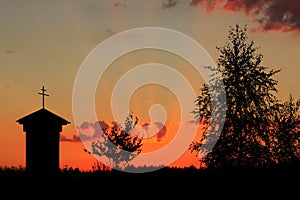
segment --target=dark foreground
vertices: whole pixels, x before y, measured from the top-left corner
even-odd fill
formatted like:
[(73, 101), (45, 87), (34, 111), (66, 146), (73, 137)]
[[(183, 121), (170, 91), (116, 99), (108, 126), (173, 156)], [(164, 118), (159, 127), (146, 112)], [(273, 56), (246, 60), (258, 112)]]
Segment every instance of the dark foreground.
[(127, 173), (115, 170), (111, 171), (85, 172), (81, 172), (77, 170), (65, 170), (56, 175), (42, 174), (29, 175), (23, 170), (3, 170), (0, 172), (1, 192), (1, 199), (6, 195), (6, 199), (14, 199), (19, 198), (32, 199), (102, 199), (106, 198), (119, 199), (148, 199), (153, 198), (160, 199), (165, 198), (188, 199), (193, 197), (199, 199), (220, 197), (225, 198), (247, 199), (251, 198), (260, 199), (264, 197), (269, 199), (281, 197), (288, 199), (294, 196), (299, 199), (298, 192), (300, 188), (300, 177), (299, 164), (291, 167), (268, 169), (231, 169), (219, 171), (201, 170), (192, 167), (188, 168), (164, 168), (155, 171), (144, 173)]

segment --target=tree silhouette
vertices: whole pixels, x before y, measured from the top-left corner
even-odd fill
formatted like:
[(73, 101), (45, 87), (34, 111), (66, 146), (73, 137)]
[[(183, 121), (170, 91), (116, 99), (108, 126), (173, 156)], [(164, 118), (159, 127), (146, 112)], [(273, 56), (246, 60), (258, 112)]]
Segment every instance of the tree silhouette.
[(281, 165), (289, 165), (299, 160), (300, 156), (300, 118), (299, 114), (300, 104), (300, 99), (294, 102), (294, 98), (291, 94), (286, 102), (274, 105), (274, 113), (272, 121), (271, 131), (273, 132), (273, 144), (272, 149), (277, 163)]
[(112, 168), (113, 167), (121, 169), (128, 165), (128, 162), (135, 158), (141, 151), (142, 143), (142, 138), (136, 130), (135, 127), (138, 122), (138, 118), (136, 117), (134, 118), (132, 114), (131, 114), (126, 117), (125, 123), (125, 127), (123, 130), (120, 124), (116, 123), (113, 124), (113, 127), (103, 128), (103, 136), (92, 143), (92, 153), (101, 156), (105, 156), (110, 159)]
[[(211, 108), (210, 102), (212, 95), (217, 96), (218, 90), (209, 90), (209, 88), (218, 88), (218, 82), (212, 82), (207, 84), (203, 84), (200, 95), (195, 99), (196, 107), (193, 111), (195, 117), (202, 121), (207, 122), (211, 120), (211, 109), (222, 109), (226, 109), (226, 118), (223, 129), (218, 140), (211, 151), (204, 157), (200, 158), (208, 167), (217, 168), (235, 167), (239, 168), (244, 167), (269, 166), (275, 162), (271, 155), (270, 146), (272, 142), (268, 129), (272, 112), (273, 105), (278, 102), (275, 95), (277, 82), (272, 77), (281, 70), (268, 70), (268, 68), (261, 65), (262, 58), (262, 54), (257, 53), (258, 48), (254, 46), (254, 41), (248, 42), (247, 31), (247, 26), (242, 27), (235, 25), (234, 27), (230, 26), (228, 38), (228, 42), (222, 47), (216, 47), (219, 53), (219, 57), (217, 61), (217, 70), (221, 73), (226, 93), (226, 108), (219, 106)], [(199, 142), (195, 142), (190, 145), (190, 151), (200, 151), (205, 150), (206, 145), (212, 142), (213, 132), (205, 135)], [(214, 76), (212, 72), (212, 81)], [(216, 128), (213, 126), (208, 128)]]

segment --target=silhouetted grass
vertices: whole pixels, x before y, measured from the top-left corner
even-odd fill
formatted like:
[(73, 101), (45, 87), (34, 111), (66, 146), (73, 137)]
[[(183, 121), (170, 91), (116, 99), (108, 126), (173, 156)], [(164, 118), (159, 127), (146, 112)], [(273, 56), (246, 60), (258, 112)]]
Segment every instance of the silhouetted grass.
[(128, 173), (116, 170), (82, 171), (76, 168), (64, 168), (57, 175), (42, 174), (28, 175), (23, 168), (13, 168), (4, 167), (0, 168), (1, 194), (7, 193), (12, 200), (15, 197), (27, 197), (38, 196), (38, 193), (57, 199), (63, 198), (80, 197), (98, 197), (99, 200), (103, 195), (124, 196), (129, 197), (137, 192), (143, 192), (150, 197), (161, 193), (165, 195), (189, 195), (197, 193), (204, 195), (216, 195), (215, 193), (221, 192), (225, 195), (233, 194), (234, 191), (244, 192), (248, 195), (261, 194), (272, 195), (285, 192), (286, 197), (293, 194), (298, 191), (300, 174), (299, 171), (299, 162), (289, 166), (278, 166), (273, 168), (263, 169), (258, 168), (254, 169), (225, 169), (221, 170), (199, 169), (192, 166), (184, 168), (168, 167), (160, 168), (159, 170), (143, 173)]

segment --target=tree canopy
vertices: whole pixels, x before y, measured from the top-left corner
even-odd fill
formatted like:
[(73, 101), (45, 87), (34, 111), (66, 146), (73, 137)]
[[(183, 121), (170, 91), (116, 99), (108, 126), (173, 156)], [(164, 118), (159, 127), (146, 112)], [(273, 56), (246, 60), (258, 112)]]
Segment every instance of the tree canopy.
[(142, 137), (135, 132), (135, 127), (138, 122), (138, 118), (136, 116), (135, 119), (131, 113), (126, 117), (124, 129), (120, 124), (116, 123), (111, 127), (103, 128), (103, 135), (92, 143), (92, 152), (90, 153), (100, 156), (106, 156), (111, 162), (111, 166), (118, 169), (125, 168), (128, 164), (128, 162), (135, 158), (142, 150)]
[[(296, 114), (299, 107), (298, 101), (295, 106), (291, 100), (287, 103), (281, 104), (276, 95), (278, 81), (274, 79), (274, 75), (280, 72), (280, 69), (274, 70), (262, 65), (263, 54), (258, 53), (259, 48), (255, 46), (253, 40), (249, 41), (247, 34), (247, 26), (242, 27), (238, 25), (230, 27), (228, 36), (228, 40), (223, 47), (216, 47), (219, 53), (216, 70), (221, 74), (226, 94), (226, 108), (220, 106), (213, 109), (226, 109), (226, 119), (221, 133), (216, 143), (211, 151), (204, 157), (200, 158), (208, 167), (217, 168), (221, 168), (232, 167), (236, 168), (247, 167), (268, 167), (278, 163), (282, 156), (277, 153), (284, 150), (283, 144), (291, 144), (290, 141), (284, 141), (291, 131), (297, 132), (298, 136), (292, 136), (299, 140), (298, 121), (300, 117)], [(210, 102), (212, 96), (217, 96), (218, 90), (208, 88), (218, 88), (219, 82), (203, 83), (200, 95), (196, 96), (195, 103), (196, 107), (193, 111), (194, 117), (207, 123), (211, 121), (211, 106)], [(208, 144), (212, 142), (214, 132), (206, 130), (203, 138), (199, 141), (193, 142), (190, 146), (190, 151), (205, 151)], [(290, 114), (296, 123), (291, 126), (285, 122)], [(212, 80), (215, 75), (214, 70), (212, 70)], [(289, 126), (289, 128), (284, 128), (282, 124)], [(210, 129), (215, 129), (214, 125), (211, 125)], [(296, 148), (288, 148), (294, 152)], [(292, 143), (296, 145), (297, 141)]]

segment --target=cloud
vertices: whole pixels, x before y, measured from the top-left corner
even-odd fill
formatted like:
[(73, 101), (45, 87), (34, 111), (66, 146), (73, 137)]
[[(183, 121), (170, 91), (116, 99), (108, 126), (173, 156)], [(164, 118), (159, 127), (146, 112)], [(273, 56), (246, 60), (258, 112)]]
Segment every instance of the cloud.
[(7, 54), (13, 54), (15, 52), (12, 50), (5, 50), (4, 53)]
[(167, 9), (175, 7), (179, 2), (179, 0), (166, 0), (162, 2), (162, 9)]
[(160, 142), (162, 138), (166, 135), (167, 131), (167, 128), (163, 123), (159, 122), (154, 122), (154, 123), (158, 129), (159, 130), (156, 135), (157, 141), (158, 142)]
[(114, 7), (117, 8), (126, 8), (127, 6), (127, 4), (123, 2), (116, 2), (115, 4), (114, 2)]
[(83, 122), (78, 126), (76, 127), (77, 129), (81, 140), (85, 141), (86, 140), (90, 140), (104, 136), (102, 130), (104, 129), (108, 129), (109, 127), (109, 126), (106, 122), (102, 121), (98, 121), (93, 123), (91, 122)]
[(300, 4), (299, 0), (284, 0), (286, 1), (278, 0), (246, 0), (242, 1), (232, 0), (227, 0), (227, 2), (224, 6), (223, 9), (227, 11), (236, 12), (243, 12), (247, 15), (251, 17), (253, 21), (258, 23), (260, 26), (260, 30), (265, 31), (300, 31)]
[(62, 134), (60, 136), (60, 141), (75, 142), (80, 142), (81, 140), (79, 136), (75, 135), (72, 136), (72, 138), (68, 138), (68, 137)]
[[(258, 31), (280, 31), (284, 32), (293, 31), (300, 32), (300, 0), (180, 0), (183, 1), (188, 1), (190, 6), (196, 7), (200, 6), (205, 8), (207, 12), (211, 12), (215, 10), (220, 9), (226, 12), (240, 12), (246, 15), (251, 18), (251, 20), (259, 25)], [(177, 5), (179, 0), (177, 0), (175, 4), (173, 1), (166, 1), (171, 3), (164, 5), (168, 8), (171, 8)]]
[(6, 83), (4, 86), (5, 89), (9, 89), (12, 85), (10, 83)]
[(246, 0), (242, 1), (232, 0), (227, 0), (226, 3), (223, 8), (224, 8), (224, 10), (235, 12), (242, 11), (246, 13), (247, 15), (251, 14), (255, 14), (255, 15), (259, 14), (264, 7), (265, 6), (271, 2), (270, 0)]
[(222, 4), (224, 0), (191, 0), (190, 3), (191, 6), (200, 6), (200, 5), (204, 7), (205, 7), (206, 11), (209, 12), (210, 12), (217, 8)]
[[(78, 132), (78, 136), (73, 135), (73, 138), (69, 138), (63, 135), (61, 135), (61, 141), (71, 141), (75, 142), (80, 141), (94, 140), (95, 138), (99, 139), (99, 138), (103, 137), (103, 130), (112, 128), (112, 127), (116, 125), (118, 126), (121, 125), (114, 121), (112, 121), (108, 123), (104, 121), (98, 121), (93, 123), (91, 122), (83, 122), (79, 125), (76, 127)], [(163, 138), (167, 135), (167, 129), (166, 125), (160, 122), (156, 122), (150, 123), (146, 122), (141, 125), (136, 127), (136, 133), (139, 135), (143, 135), (145, 140), (152, 138), (152, 139), (155, 138), (156, 142), (161, 142)]]
[(80, 124), (81, 125), (76, 127), (78, 131), (80, 136), (86, 138), (84, 137), (91, 138), (92, 138), (95, 133), (95, 130), (92, 123), (86, 122), (84, 122)]
[(193, 119), (195, 120), (190, 120), (185, 123), (189, 124), (194, 125), (199, 125), (203, 123), (204, 122), (200, 122), (200, 119)]
[(155, 122), (151, 124), (147, 122), (142, 125), (142, 129), (146, 132), (142, 134), (148, 136), (144, 139), (155, 137), (156, 137), (156, 141), (159, 142), (165, 137), (167, 133), (167, 129), (166, 125), (160, 122)]
[(274, 0), (267, 8), (265, 11), (265, 17), (259, 20), (258, 21), (263, 29), (263, 30), (267, 31), (271, 30), (292, 31), (296, 31), (300, 32), (300, 1), (298, 0), (287, 0), (283, 1), (279, 0)]
[(94, 129), (96, 131), (93, 131), (97, 134), (101, 134), (103, 129), (107, 129), (109, 128), (109, 124), (104, 121), (98, 121), (96, 122), (91, 124), (91, 125)]

